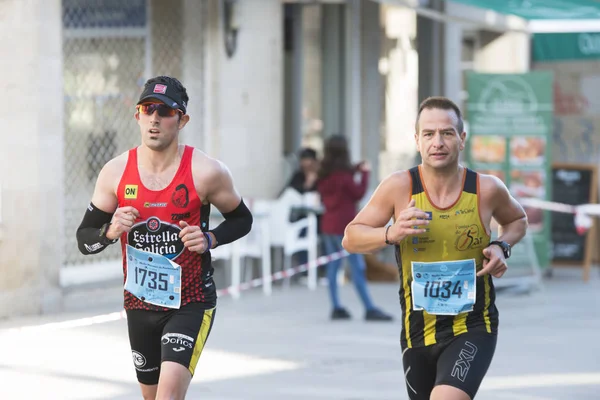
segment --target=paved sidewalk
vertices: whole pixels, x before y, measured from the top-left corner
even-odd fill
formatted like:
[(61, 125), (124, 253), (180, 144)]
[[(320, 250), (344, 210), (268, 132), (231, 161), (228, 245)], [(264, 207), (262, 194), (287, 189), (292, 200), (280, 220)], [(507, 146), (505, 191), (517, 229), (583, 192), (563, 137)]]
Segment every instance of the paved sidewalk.
[[(265, 297), (257, 290), (245, 293), (236, 301), (230, 298), (220, 299), (215, 325), (188, 394), (188, 399), (217, 400), (307, 400), (359, 400), (408, 399), (403, 379), (399, 341), (400, 324), (396, 284), (369, 284), (376, 303), (398, 317), (394, 323), (366, 323), (353, 286), (347, 285), (341, 291), (343, 301), (353, 313), (354, 320), (334, 323), (328, 320), (329, 304), (325, 287), (311, 293), (302, 287), (276, 288), (271, 297)], [(587, 400), (600, 399), (600, 311), (600, 273), (595, 269), (591, 283), (583, 283), (578, 272), (558, 270), (551, 279), (545, 281), (545, 289), (531, 294), (500, 293), (497, 300), (501, 315), (500, 335), (495, 358), (477, 398), (493, 400)], [(0, 399), (140, 399), (128, 345), (125, 320), (120, 320), (91, 326), (39, 333), (0, 334)], [(40, 318), (28, 318), (2, 322), (0, 329), (39, 322), (59, 321), (119, 310), (120, 289), (115, 287), (87, 296), (89, 310)], [(108, 296), (93, 302), (94, 294)]]

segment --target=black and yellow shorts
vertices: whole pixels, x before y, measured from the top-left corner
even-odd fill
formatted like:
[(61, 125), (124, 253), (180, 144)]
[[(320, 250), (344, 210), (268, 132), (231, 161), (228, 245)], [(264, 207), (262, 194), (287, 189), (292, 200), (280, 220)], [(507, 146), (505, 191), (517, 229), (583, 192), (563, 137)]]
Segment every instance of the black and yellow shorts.
[(171, 361), (182, 365), (188, 369), (193, 377), (195, 369), (212, 327), (216, 309), (206, 309), (206, 304), (196, 303), (189, 303), (179, 309), (167, 311), (127, 310), (127, 322), (134, 366), (136, 371), (138, 381), (143, 384), (153, 385), (158, 383), (161, 363), (165, 361)]
[(431, 393), (435, 386), (442, 385), (447, 385), (455, 387), (467, 393), (473, 400), (492, 361), (495, 351), (497, 339), (497, 335), (480, 332), (467, 332), (454, 337), (447, 342), (439, 343), (424, 347), (410, 348), (403, 349), (403, 364), (407, 389), (410, 400), (429, 400)]

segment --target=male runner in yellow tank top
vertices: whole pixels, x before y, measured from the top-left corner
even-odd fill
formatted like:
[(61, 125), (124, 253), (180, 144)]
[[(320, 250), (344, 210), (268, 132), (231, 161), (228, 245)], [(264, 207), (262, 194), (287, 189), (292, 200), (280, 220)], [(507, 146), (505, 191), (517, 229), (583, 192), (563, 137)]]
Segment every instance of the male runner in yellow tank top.
[[(431, 97), (421, 104), (417, 118), (415, 140), (422, 159), (422, 164), (407, 171), (397, 171), (383, 180), (368, 203), (346, 228), (342, 246), (351, 253), (369, 253), (388, 245), (395, 246), (400, 275), (400, 300), (403, 316), (401, 340), (404, 372), (408, 394), (411, 400), (468, 400), (474, 398), (494, 355), (498, 326), (498, 311), (495, 305), (495, 292), (492, 277), (499, 278), (505, 273), (511, 249), (526, 234), (527, 222), (524, 210), (510, 194), (503, 182), (494, 176), (479, 174), (460, 165), (459, 156), (465, 145), (466, 136), (460, 110), (451, 100), (441, 97)], [(490, 242), (490, 225), (492, 218), (499, 224), (499, 236), (497, 241)], [(395, 222), (386, 226), (392, 217)]]

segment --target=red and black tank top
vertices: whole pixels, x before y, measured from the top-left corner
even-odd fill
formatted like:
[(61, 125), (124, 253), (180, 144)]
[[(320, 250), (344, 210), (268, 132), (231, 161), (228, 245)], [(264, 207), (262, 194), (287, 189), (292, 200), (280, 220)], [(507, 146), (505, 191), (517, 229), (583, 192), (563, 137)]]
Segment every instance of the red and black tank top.
[[(140, 215), (129, 233), (124, 233), (121, 237), (121, 244), (123, 255), (124, 280), (127, 273), (126, 247), (127, 243), (137, 249), (163, 255), (182, 267), (182, 289), (181, 306), (190, 303), (205, 303), (208, 309), (216, 305), (216, 289), (212, 278), (213, 270), (211, 263), (210, 252), (200, 254), (187, 250), (178, 236), (181, 230), (180, 221), (184, 221), (191, 225), (200, 226), (203, 231), (207, 231), (210, 205), (203, 205), (195, 189), (192, 172), (192, 163), (193, 147), (185, 146), (179, 167), (173, 179), (168, 186), (161, 190), (150, 190), (143, 185), (139, 174), (138, 165), (137, 148), (130, 149), (126, 167), (117, 189), (118, 207), (131, 206), (137, 209)], [(146, 303), (124, 290), (124, 308), (166, 311), (170, 309)]]

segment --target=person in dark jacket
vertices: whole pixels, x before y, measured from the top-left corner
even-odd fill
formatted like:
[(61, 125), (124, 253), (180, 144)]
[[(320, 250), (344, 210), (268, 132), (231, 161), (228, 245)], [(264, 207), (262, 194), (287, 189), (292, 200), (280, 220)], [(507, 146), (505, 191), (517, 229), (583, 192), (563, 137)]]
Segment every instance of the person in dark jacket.
[[(341, 243), (345, 228), (354, 218), (357, 212), (357, 204), (365, 194), (368, 183), (370, 168), (367, 162), (362, 162), (355, 166), (350, 163), (348, 145), (344, 136), (334, 135), (325, 142), (324, 154), (318, 176), (317, 189), (320, 195), (325, 210), (321, 219), (321, 230), (324, 249), (327, 255), (343, 250)], [(366, 265), (362, 254), (350, 254), (348, 258), (351, 269), (353, 283), (366, 310), (365, 319), (369, 321), (391, 321), (392, 317), (375, 307), (369, 293), (365, 276)], [(335, 320), (350, 319), (351, 315), (341, 304), (339, 300), (337, 278), (341, 260), (335, 260), (327, 264), (327, 275), (332, 308), (331, 318)], [(353, 176), (359, 171), (361, 180), (356, 184)]]
[(300, 193), (316, 191), (317, 174), (319, 167), (319, 163), (317, 158), (317, 154), (315, 150), (307, 147), (302, 149), (299, 153), (299, 162), (300, 166), (298, 170), (294, 173), (287, 186), (293, 188)]
[[(316, 192), (317, 176), (319, 168), (319, 162), (316, 151), (309, 147), (304, 147), (298, 152), (299, 163), (299, 167), (294, 173), (284, 189), (284, 191), (288, 188), (292, 188), (301, 194), (312, 192)], [(307, 217), (308, 213), (315, 211), (302, 207), (295, 207), (291, 210), (289, 218), (290, 222), (294, 222)], [(308, 262), (308, 255), (307, 251), (300, 251), (292, 255), (292, 265), (296, 266)], [(319, 232), (320, 215), (317, 214), (317, 232)], [(300, 233), (300, 237), (306, 237), (306, 227)], [(301, 276), (308, 276), (307, 270), (298, 275)]]

